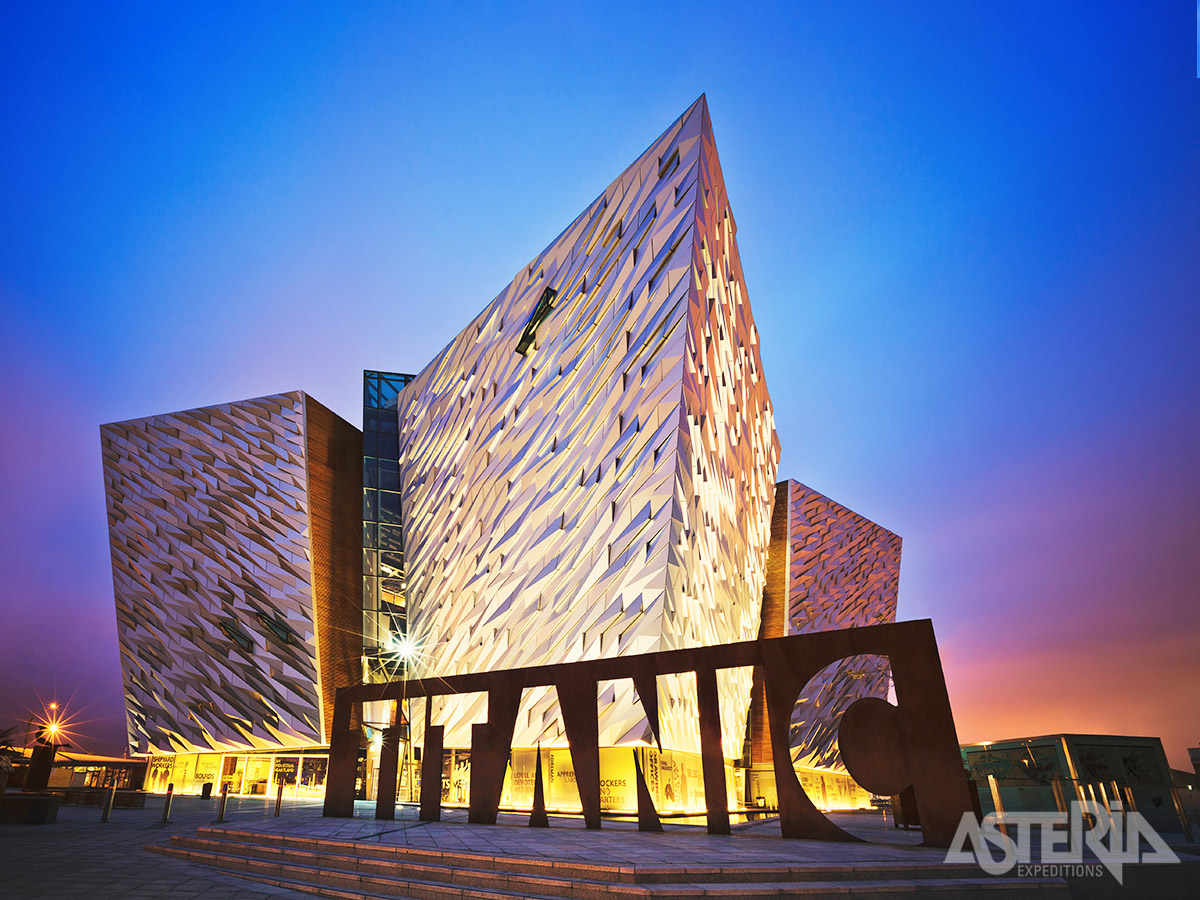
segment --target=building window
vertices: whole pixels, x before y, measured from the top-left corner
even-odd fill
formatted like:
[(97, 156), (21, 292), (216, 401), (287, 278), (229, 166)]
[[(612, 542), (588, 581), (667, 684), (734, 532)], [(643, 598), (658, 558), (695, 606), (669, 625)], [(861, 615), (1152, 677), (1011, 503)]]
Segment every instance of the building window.
[(387, 648), (393, 637), (405, 633), (405, 611), (403, 557), (398, 462), (399, 456), (397, 402), (400, 392), (413, 379), (412, 375), (365, 370), (363, 404), (363, 551), (363, 655), (367, 662), (366, 681), (394, 678), (388, 663)]

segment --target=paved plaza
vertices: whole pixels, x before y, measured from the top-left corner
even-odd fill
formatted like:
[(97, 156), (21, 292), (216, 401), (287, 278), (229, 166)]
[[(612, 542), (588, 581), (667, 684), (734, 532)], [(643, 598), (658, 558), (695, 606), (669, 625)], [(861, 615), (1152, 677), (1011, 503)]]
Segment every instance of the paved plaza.
[[(578, 818), (552, 819), (553, 832), (523, 827), (523, 816), (502, 816), (499, 827), (466, 825), (465, 811), (446, 809), (443, 823), (418, 823), (414, 807), (400, 807), (395, 822), (373, 820), (373, 804), (359, 802), (355, 819), (323, 819), (318, 802), (285, 800), (281, 816), (274, 819), (272, 800), (230, 798), (225, 823), (232, 828), (438, 849), (447, 853), (508, 854), (614, 865), (742, 865), (876, 860), (942, 858), (942, 852), (915, 847), (920, 834), (893, 830), (875, 815), (846, 815), (840, 823), (865, 835), (897, 841), (902, 845), (873, 847), (780, 840), (776, 821), (737, 826), (732, 837), (709, 836), (699, 827), (666, 824), (665, 835), (637, 834), (635, 823), (606, 821), (602, 832), (587, 832)], [(265, 885), (143, 849), (148, 844), (166, 844), (173, 835), (189, 834), (215, 823), (217, 801), (184, 796), (174, 799), (170, 825), (161, 824), (162, 797), (151, 796), (145, 809), (113, 809), (109, 823), (101, 824), (99, 808), (62, 806), (56, 824), (41, 826), (0, 826), (0, 897), (9, 900), (29, 898), (106, 900), (110, 898), (191, 900), (311, 900), (311, 895)]]
[[(777, 819), (742, 824), (729, 836), (708, 835), (701, 826), (666, 823), (665, 834), (638, 834), (635, 821), (605, 821), (602, 831), (586, 831), (580, 818), (551, 818), (551, 831), (525, 827), (525, 816), (501, 814), (499, 826), (468, 825), (465, 810), (444, 809), (442, 823), (419, 823), (414, 806), (399, 807), (395, 821), (375, 821), (372, 804), (358, 802), (354, 819), (323, 819), (319, 802), (285, 800), (281, 816), (274, 818), (272, 800), (230, 798), (225, 823), (228, 828), (271, 835), (356, 842), (359, 846), (402, 847), (443, 855), (449, 864), (486, 866), (483, 857), (544, 860), (546, 864), (577, 864), (580, 878), (587, 878), (588, 867), (609, 867), (645, 873), (661, 868), (705, 870), (784, 866), (795, 869), (876, 866), (941, 866), (946, 851), (919, 846), (920, 833), (895, 830), (881, 813), (834, 813), (832, 819), (868, 843), (835, 843), (780, 839)], [(198, 829), (215, 824), (217, 801), (191, 797), (175, 798), (169, 825), (162, 824), (162, 796), (151, 796), (145, 809), (114, 809), (109, 823), (101, 823), (98, 807), (61, 807), (56, 824), (41, 826), (0, 826), (0, 896), (3, 900), (87, 898), (91, 900), (166, 900), (300, 900), (314, 895), (244, 879), (204, 865), (147, 850), (146, 845), (166, 845), (174, 835), (194, 835)]]
[(246, 819), (231, 826), (259, 832), (438, 851), (442, 853), (576, 862), (600, 866), (633, 867), (686, 867), (794, 865), (842, 865), (899, 862), (942, 862), (946, 851), (920, 847), (920, 832), (893, 829), (881, 813), (848, 813), (832, 816), (841, 826), (872, 843), (840, 843), (781, 839), (777, 818), (734, 825), (730, 836), (709, 835), (702, 824), (673, 824), (667, 819), (662, 834), (638, 833), (635, 819), (605, 820), (600, 831), (587, 831), (580, 817), (550, 817), (551, 831), (527, 827), (528, 814), (500, 814), (497, 826), (467, 824), (466, 810), (443, 808), (441, 823), (419, 823), (414, 805), (398, 808), (395, 822), (372, 819), (373, 804), (359, 803), (355, 819), (324, 818), (301, 815), (291, 817)]
[[(91, 900), (166, 900), (302, 900), (312, 900), (312, 895), (274, 888), (144, 850), (147, 843), (166, 842), (172, 835), (193, 833), (199, 826), (215, 823), (216, 801), (184, 796), (174, 799), (170, 825), (161, 824), (162, 797), (150, 796), (145, 809), (113, 809), (109, 823), (100, 824), (100, 808), (60, 806), (57, 823), (46, 825), (0, 825), (0, 897), (4, 900), (87, 898)], [(263, 799), (229, 799), (226, 822), (239, 827), (271, 815), (274, 806)], [(319, 815), (319, 804), (285, 802), (284, 816), (302, 813), (296, 806), (307, 806), (311, 814)]]

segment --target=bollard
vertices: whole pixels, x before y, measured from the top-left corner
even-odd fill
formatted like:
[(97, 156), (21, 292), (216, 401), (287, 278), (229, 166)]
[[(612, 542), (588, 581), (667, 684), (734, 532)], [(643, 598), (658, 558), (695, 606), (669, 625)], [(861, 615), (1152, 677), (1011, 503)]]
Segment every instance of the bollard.
[(115, 798), (115, 788), (110, 787), (106, 793), (102, 807), (101, 823), (106, 823), (109, 821)]
[(168, 786), (167, 792), (164, 803), (162, 817), (162, 824), (167, 825), (170, 820), (170, 813), (173, 796), (174, 784), (170, 783)]
[(222, 787), (218, 810), (217, 824), (224, 822), (230, 784), (229, 782), (224, 782)]
[(279, 817), (283, 800), (284, 784), (280, 783), (278, 786), (277, 794), (274, 811), (274, 817)]

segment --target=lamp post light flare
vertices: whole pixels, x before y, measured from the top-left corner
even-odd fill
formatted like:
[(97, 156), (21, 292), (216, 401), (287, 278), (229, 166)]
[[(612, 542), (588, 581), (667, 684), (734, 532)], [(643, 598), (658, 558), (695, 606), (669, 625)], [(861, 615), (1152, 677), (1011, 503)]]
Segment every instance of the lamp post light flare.
[[(406, 633), (393, 636), (388, 643), (388, 647), (397, 661), (401, 664), (403, 677), (407, 681), (422, 656), (420, 642), (412, 636)], [(413, 781), (414, 761), (413, 732), (408, 698), (406, 692), (402, 699), (403, 716), (407, 726), (406, 735), (406, 745), (404, 766), (408, 790), (408, 802), (414, 802), (414, 786)]]

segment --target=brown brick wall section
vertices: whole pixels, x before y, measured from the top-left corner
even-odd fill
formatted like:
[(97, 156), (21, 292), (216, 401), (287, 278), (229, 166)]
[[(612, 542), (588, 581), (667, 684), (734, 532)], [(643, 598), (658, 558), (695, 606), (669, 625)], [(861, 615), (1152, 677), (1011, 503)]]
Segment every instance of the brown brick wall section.
[(360, 431), (306, 394), (307, 447), (314, 603), (317, 633), (325, 738), (328, 742), (336, 689), (362, 681), (361, 660), (361, 502), (362, 436)]

